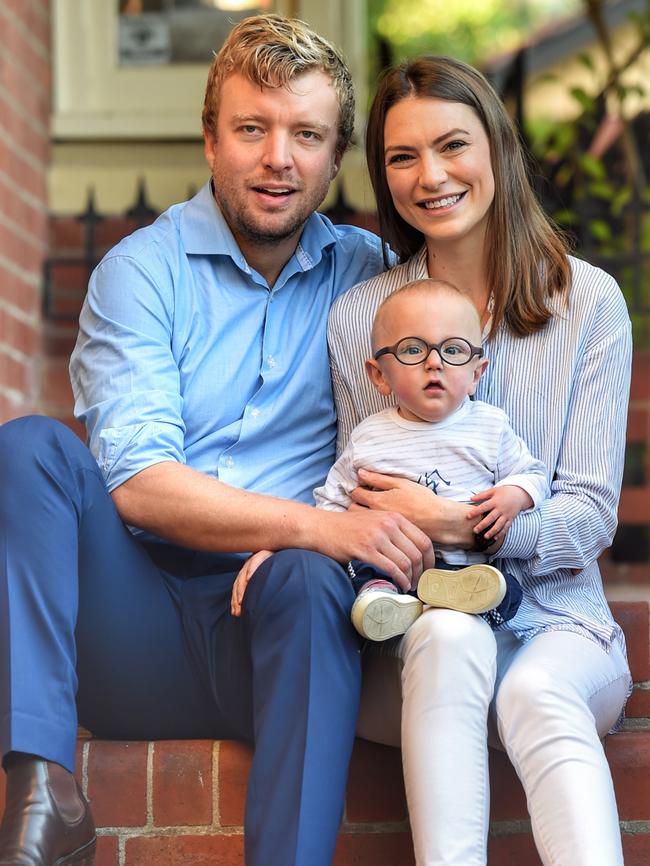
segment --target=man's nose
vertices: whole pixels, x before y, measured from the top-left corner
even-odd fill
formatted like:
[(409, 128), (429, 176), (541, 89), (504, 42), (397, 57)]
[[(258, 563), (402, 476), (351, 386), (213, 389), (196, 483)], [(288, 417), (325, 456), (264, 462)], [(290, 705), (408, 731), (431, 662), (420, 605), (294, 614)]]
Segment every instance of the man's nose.
[(289, 169), (293, 166), (293, 157), (290, 137), (287, 133), (280, 131), (275, 131), (268, 134), (265, 140), (265, 148), (263, 156), (264, 165), (275, 172), (280, 172)]

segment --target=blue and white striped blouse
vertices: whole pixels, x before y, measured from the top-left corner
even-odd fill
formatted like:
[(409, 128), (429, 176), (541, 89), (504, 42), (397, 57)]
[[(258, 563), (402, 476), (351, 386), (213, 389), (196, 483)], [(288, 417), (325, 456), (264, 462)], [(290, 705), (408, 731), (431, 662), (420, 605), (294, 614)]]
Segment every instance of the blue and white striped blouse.
[[(583, 261), (571, 258), (573, 281), (567, 305), (562, 294), (550, 299), (554, 315), (542, 331), (524, 338), (514, 336), (502, 325), (494, 337), (483, 342), (490, 362), (478, 385), (476, 398), (500, 407), (509, 417), (514, 430), (549, 469), (552, 496), (536, 510), (517, 516), (498, 555), (504, 569), (520, 579), (525, 595), (517, 616), (504, 625), (524, 641), (543, 631), (558, 629), (583, 633), (608, 649), (614, 639), (624, 647), (623, 633), (612, 617), (604, 595), (597, 558), (611, 543), (615, 530), (623, 466), (631, 361), (631, 327), (625, 301), (613, 277)], [(328, 339), (339, 425), (338, 452), (345, 445), (353, 427), (362, 419), (392, 403), (375, 392), (364, 371), (364, 360), (371, 356), (370, 335), (374, 313), (383, 299), (404, 283), (428, 276), (425, 249), (408, 261), (357, 286), (338, 299), (330, 314)]]

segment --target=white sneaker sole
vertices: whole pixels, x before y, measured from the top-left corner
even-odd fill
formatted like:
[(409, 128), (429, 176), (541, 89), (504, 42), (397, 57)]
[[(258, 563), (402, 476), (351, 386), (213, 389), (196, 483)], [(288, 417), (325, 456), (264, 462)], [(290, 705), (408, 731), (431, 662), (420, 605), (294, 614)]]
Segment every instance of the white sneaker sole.
[(485, 564), (476, 564), (457, 570), (450, 570), (433, 568), (424, 571), (419, 580), (417, 590), (418, 597), (426, 604), (473, 614), (483, 613), (498, 606), (505, 596), (506, 590), (506, 582), (500, 571), (492, 566)]
[(358, 632), (365, 638), (372, 641), (383, 641), (405, 633), (408, 629), (422, 613), (423, 607), (422, 602), (413, 596), (387, 592), (377, 591), (365, 592), (359, 595), (353, 605), (351, 613), (352, 622)]

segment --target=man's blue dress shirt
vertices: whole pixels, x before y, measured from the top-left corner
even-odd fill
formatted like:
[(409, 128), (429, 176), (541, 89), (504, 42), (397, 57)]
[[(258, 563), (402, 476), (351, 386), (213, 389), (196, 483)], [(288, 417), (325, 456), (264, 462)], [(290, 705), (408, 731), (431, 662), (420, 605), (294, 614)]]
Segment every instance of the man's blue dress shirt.
[(313, 214), (305, 225), (298, 247), (272, 287), (247, 265), (206, 184), (192, 200), (171, 207), (150, 226), (137, 231), (112, 249), (93, 272), (80, 319), (80, 331), (70, 366), (76, 416), (87, 425), (89, 444), (111, 490), (151, 464), (175, 460), (239, 488), (313, 503), (312, 490), (321, 484), (334, 460), (336, 426), (326, 340), (329, 307), (340, 293), (383, 269), (378, 239), (357, 227), (335, 226), (321, 214)]

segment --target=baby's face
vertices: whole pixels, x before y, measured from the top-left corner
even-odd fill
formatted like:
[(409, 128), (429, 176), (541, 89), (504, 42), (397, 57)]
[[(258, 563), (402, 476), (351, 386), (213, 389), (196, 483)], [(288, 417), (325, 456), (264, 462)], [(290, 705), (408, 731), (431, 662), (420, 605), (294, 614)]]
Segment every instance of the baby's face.
[[(389, 353), (366, 363), (372, 382), (382, 394), (395, 394), (401, 416), (409, 420), (440, 421), (452, 414), (461, 404), (467, 395), (473, 394), (487, 361), (475, 357), (462, 366), (454, 366), (443, 362), (438, 351), (432, 350), (424, 362), (408, 366)], [(430, 344), (439, 344), (451, 338), (462, 338), (475, 347), (480, 347), (480, 326), (475, 311), (467, 299), (450, 293), (406, 292), (397, 296), (384, 307), (376, 334), (377, 340), (373, 350), (393, 345), (407, 337), (418, 337)]]

